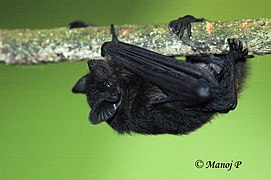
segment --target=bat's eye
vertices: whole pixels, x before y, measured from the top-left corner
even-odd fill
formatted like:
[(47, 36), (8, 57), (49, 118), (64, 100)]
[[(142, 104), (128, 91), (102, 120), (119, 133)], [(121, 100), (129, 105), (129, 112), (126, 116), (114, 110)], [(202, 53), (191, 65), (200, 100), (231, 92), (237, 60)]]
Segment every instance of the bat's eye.
[(105, 81), (104, 84), (107, 88), (111, 88), (113, 84), (111, 84), (113, 83), (109, 81)]

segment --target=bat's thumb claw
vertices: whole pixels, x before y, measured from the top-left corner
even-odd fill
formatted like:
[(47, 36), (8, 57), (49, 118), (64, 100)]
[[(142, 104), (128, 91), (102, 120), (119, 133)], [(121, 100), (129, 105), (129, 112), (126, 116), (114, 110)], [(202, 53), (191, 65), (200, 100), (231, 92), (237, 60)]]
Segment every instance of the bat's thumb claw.
[(114, 24), (111, 24), (111, 30), (112, 38), (112, 42), (119, 42), (119, 41), (115, 32), (115, 29)]

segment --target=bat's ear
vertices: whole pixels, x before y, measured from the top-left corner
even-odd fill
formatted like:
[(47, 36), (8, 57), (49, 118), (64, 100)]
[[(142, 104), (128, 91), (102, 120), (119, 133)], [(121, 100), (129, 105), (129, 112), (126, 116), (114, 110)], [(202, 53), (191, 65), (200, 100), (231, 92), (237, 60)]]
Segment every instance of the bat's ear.
[(117, 111), (122, 101), (122, 93), (120, 92), (116, 93), (118, 94), (113, 95), (108, 94), (104, 94), (100, 95), (100, 96), (96, 103), (92, 106), (91, 111), (89, 114), (89, 119), (90, 123), (95, 125), (106, 121), (114, 116), (114, 115)]
[(120, 104), (120, 102), (113, 103), (108, 101), (100, 101), (102, 102), (97, 102), (92, 108), (90, 113), (89, 114), (89, 119), (90, 123), (95, 125), (106, 121), (112, 117), (116, 112)]
[(72, 92), (75, 93), (81, 93), (86, 94), (86, 75), (82, 77), (77, 81), (77, 82), (72, 89)]

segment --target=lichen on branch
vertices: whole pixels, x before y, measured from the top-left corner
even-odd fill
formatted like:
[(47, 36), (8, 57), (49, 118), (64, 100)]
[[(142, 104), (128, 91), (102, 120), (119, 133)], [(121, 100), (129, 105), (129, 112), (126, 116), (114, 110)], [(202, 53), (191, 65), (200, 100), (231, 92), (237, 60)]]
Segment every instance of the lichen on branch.
[[(223, 22), (218, 21), (214, 22), (207, 21), (200, 23), (192, 23), (192, 37), (189, 39), (186, 33), (181, 40), (168, 29), (167, 24), (145, 25), (115, 25), (117, 36), (121, 41), (142, 47), (165, 55), (174, 56), (180, 55), (182, 56), (200, 54), (225, 54), (228, 49), (227, 38), (236, 38), (242, 41), (244, 46), (248, 48), (250, 54), (267, 54), (271, 53), (271, 19), (267, 18), (258, 18), (260, 19), (227, 21)], [(76, 61), (87, 59), (92, 59), (99, 58), (101, 45), (105, 42), (111, 40), (110, 27), (106, 26), (101, 27), (93, 26), (92, 27), (73, 29), (62, 28), (37, 30), (21, 29), (7, 30), (9, 29), (0, 29), (0, 62), (8, 64), (35, 64), (47, 62)]]

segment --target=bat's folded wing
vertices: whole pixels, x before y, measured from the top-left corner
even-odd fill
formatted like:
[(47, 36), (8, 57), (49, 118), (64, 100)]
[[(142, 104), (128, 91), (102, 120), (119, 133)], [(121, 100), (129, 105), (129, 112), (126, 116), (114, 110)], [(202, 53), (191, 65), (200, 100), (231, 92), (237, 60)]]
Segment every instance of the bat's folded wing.
[(120, 42), (108, 42), (103, 44), (102, 51), (102, 55), (109, 56), (112, 61), (127, 70), (141, 77), (160, 88), (167, 96), (167, 99), (160, 100), (155, 103), (165, 103), (171, 101), (178, 101), (182, 102), (184, 106), (193, 106), (202, 104), (208, 102), (212, 97), (211, 88), (218, 86), (218, 83), (211, 73), (199, 66), (172, 58), (135, 46)]

